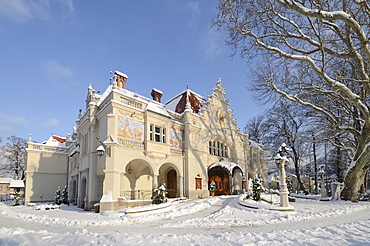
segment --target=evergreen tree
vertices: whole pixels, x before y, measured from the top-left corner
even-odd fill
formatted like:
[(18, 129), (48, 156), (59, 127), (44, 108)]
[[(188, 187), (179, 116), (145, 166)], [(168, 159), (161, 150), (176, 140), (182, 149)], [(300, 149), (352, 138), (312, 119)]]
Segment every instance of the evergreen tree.
[(58, 206), (59, 205), (63, 202), (62, 201), (60, 187), (61, 186), (59, 186), (55, 193), (55, 202)]
[(260, 176), (256, 176), (252, 181), (253, 187), (252, 186), (253, 194), (253, 199), (256, 201), (260, 201), (261, 199), (261, 193), (265, 190), (263, 186), (262, 187), (263, 180)]
[(20, 204), (20, 193), (17, 191), (15, 191), (14, 194), (13, 202), (13, 206), (19, 206)]
[(63, 203), (68, 205), (69, 207), (68, 192), (67, 185), (66, 185), (63, 190), (62, 195), (62, 201)]
[(156, 204), (158, 204), (166, 202), (167, 200), (166, 194), (167, 192), (165, 187), (164, 184), (159, 187), (159, 188), (154, 190), (157, 194), (157, 195), (153, 197), (153, 202)]

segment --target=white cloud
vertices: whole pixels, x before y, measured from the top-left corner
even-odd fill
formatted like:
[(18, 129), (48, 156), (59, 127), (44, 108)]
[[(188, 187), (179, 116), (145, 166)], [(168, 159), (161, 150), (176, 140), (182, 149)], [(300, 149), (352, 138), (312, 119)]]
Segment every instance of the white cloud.
[(0, 112), (0, 119), (2, 119), (2, 122), (12, 124), (22, 124), (26, 122), (26, 119), (24, 117), (20, 116), (13, 116), (5, 114)]
[(72, 73), (70, 69), (64, 66), (63, 66), (55, 60), (47, 59), (41, 61), (41, 69), (43, 70), (42, 72), (51, 80), (56, 80), (62, 78), (62, 79), (68, 77), (72, 75)]
[(31, 9), (31, 5), (28, 1), (20, 0), (10, 0), (12, 1), (6, 0), (0, 0), (0, 16), (4, 16), (15, 21), (19, 23), (23, 23), (28, 21), (34, 17), (34, 16)]
[(66, 8), (67, 6), (68, 12), (72, 13), (76, 11), (75, 10), (73, 4), (73, 0), (58, 0), (58, 1), (60, 4), (65, 6)]
[(222, 45), (219, 44), (222, 42), (221, 37), (221, 33), (215, 28), (210, 28), (206, 35), (202, 38), (201, 45), (203, 47), (205, 54), (207, 58), (213, 58), (218, 55), (222, 52)]
[(199, 19), (201, 12), (199, 5), (199, 3), (195, 2), (190, 2), (186, 4), (185, 8), (186, 10), (190, 10), (192, 14), (191, 17), (191, 18), (188, 23), (188, 28), (194, 31), (197, 29)]
[(27, 119), (21, 116), (14, 116), (5, 114), (0, 112), (0, 131), (8, 132), (12, 132), (14, 130), (13, 126), (18, 125), (23, 125), (27, 123)]
[(53, 126), (57, 126), (59, 125), (59, 121), (56, 119), (49, 119), (43, 124), (48, 127)]
[(0, 131), (9, 132), (10, 132), (14, 129), (10, 127), (9, 126), (0, 124)]
[[(63, 14), (58, 15), (74, 17), (75, 11), (72, 0), (60, 0), (56, 1), (50, 0), (0, 0), (0, 15), (19, 23), (26, 23), (34, 18), (39, 19), (44, 21), (48, 21), (56, 16), (57, 16), (57, 12), (52, 10), (55, 9)], [(56, 5), (61, 5), (62, 7), (58, 6)], [(51, 7), (55, 6), (55, 8)]]

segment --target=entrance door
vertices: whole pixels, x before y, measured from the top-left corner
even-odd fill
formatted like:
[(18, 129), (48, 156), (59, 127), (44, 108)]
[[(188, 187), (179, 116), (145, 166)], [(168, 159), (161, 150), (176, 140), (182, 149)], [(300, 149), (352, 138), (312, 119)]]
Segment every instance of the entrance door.
[(209, 170), (208, 180), (209, 186), (212, 181), (214, 181), (216, 184), (216, 188), (215, 195), (228, 195), (230, 194), (229, 185), (229, 176), (227, 172), (223, 168), (218, 166), (219, 167), (215, 167)]
[(176, 171), (172, 169), (167, 174), (167, 188), (168, 194), (166, 195), (170, 198), (175, 198), (177, 193), (177, 175)]

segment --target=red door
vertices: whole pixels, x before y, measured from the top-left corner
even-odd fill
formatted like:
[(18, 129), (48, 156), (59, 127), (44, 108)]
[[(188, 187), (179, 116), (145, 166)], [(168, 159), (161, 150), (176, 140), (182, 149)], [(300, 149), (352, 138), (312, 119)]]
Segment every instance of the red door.
[(167, 174), (167, 190), (168, 192), (167, 197), (171, 198), (175, 198), (177, 193), (177, 175), (176, 171), (172, 169)]
[(212, 181), (213, 181), (217, 184), (216, 185), (215, 195), (228, 195), (230, 194), (229, 185), (229, 174), (223, 167), (217, 166), (208, 171), (208, 178), (209, 186)]

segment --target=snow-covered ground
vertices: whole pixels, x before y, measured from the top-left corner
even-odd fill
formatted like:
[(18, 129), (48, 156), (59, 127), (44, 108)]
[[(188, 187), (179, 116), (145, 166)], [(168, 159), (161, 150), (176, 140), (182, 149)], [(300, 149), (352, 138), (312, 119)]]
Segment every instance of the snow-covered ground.
[(149, 212), (126, 214), (122, 211), (98, 213), (91, 211), (82, 211), (73, 206), (63, 206), (59, 209), (37, 210), (29, 206), (20, 206), (14, 207), (7, 203), (0, 203), (0, 245), (147, 245), (267, 245), (370, 245), (370, 202), (353, 203), (344, 201), (321, 201), (309, 199), (298, 199), (293, 204), (295, 212), (284, 212), (268, 210), (266, 205), (260, 206), (261, 210), (240, 206), (238, 196), (224, 196), (192, 201), (175, 201), (170, 207)]

